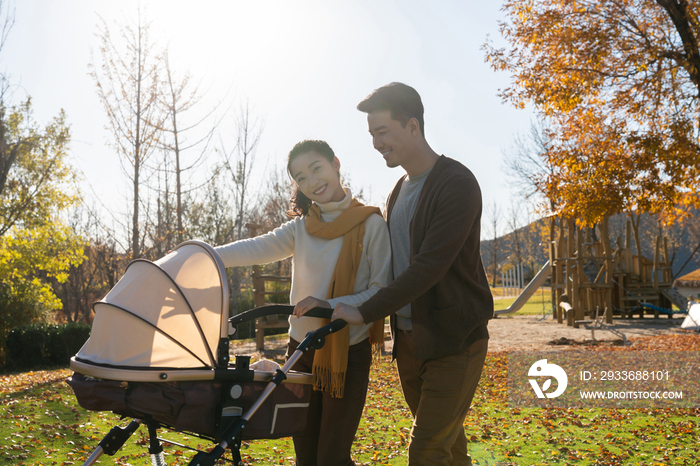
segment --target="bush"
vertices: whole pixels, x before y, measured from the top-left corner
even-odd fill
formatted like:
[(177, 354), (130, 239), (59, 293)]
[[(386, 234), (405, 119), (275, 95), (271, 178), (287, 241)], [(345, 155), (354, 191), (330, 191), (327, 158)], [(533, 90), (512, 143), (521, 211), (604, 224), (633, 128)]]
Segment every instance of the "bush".
[(7, 336), (11, 329), (21, 326), (28, 325), (32, 322), (40, 322), (49, 317), (51, 310), (42, 299), (36, 298), (43, 293), (41, 287), (37, 287), (36, 283), (29, 281), (11, 284), (0, 281), (0, 367), (5, 366), (8, 356), (5, 351)]
[(71, 357), (76, 354), (89, 337), (91, 327), (85, 324), (72, 323), (63, 325), (55, 325), (37, 324), (17, 327), (9, 331), (5, 344), (6, 354), (5, 369), (18, 370), (25, 370), (68, 365)]

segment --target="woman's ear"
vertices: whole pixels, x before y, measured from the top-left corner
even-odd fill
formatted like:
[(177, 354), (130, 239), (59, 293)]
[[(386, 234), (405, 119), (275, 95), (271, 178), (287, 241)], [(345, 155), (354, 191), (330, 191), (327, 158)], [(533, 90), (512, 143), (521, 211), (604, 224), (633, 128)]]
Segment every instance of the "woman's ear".
[(338, 158), (336, 157), (335, 156), (332, 164), (335, 171), (339, 173), (340, 167), (340, 162)]

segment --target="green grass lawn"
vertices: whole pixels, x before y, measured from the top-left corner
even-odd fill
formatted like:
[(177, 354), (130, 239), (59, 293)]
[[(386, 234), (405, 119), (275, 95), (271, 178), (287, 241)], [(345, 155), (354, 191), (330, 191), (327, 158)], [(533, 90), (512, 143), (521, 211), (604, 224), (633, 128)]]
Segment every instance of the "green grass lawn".
[[(551, 292), (549, 288), (541, 287), (531, 296), (523, 307), (512, 315), (540, 315), (544, 313), (551, 315)], [(496, 310), (502, 310), (508, 308), (516, 299), (516, 297), (501, 297), (501, 287), (498, 288), (492, 288), (492, 292), (494, 296), (494, 304)]]
[[(700, 441), (699, 410), (619, 409), (524, 409), (509, 406), (506, 389), (507, 354), (489, 355), (479, 388), (465, 426), (475, 464), (484, 465), (538, 465), (559, 464), (582, 465), (657, 465), (662, 464), (697, 465)], [(110, 413), (88, 412), (78, 406), (70, 388), (64, 382), (71, 372), (65, 369), (0, 376), (0, 460), (3, 464), (22, 465), (80, 465), (111, 427), (129, 423)], [(395, 368), (387, 359), (373, 368), (367, 403), (354, 448), (354, 458), (361, 464), (407, 465), (406, 448), (410, 431), (410, 415), (401, 395)], [(290, 439), (244, 442), (242, 453), (246, 464), (291, 465), (294, 454)], [(115, 457), (103, 456), (99, 464), (148, 465), (146, 429), (142, 426)], [(187, 465), (194, 453), (173, 446), (165, 446), (166, 460), (168, 465)], [(191, 436), (164, 431), (161, 436), (196, 447), (210, 448), (211, 444)]]

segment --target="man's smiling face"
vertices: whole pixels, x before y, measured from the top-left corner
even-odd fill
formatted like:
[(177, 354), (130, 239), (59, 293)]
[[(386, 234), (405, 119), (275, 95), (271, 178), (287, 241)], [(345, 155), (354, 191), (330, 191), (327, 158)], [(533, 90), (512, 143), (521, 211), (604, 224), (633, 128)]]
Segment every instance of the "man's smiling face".
[(404, 127), (400, 122), (391, 118), (391, 113), (388, 109), (374, 112), (368, 114), (368, 121), (369, 131), (372, 137), (374, 148), (380, 152), (385, 160), (388, 167), (393, 168), (402, 165), (406, 158), (410, 156), (409, 148), (413, 145), (412, 131), (410, 123)]

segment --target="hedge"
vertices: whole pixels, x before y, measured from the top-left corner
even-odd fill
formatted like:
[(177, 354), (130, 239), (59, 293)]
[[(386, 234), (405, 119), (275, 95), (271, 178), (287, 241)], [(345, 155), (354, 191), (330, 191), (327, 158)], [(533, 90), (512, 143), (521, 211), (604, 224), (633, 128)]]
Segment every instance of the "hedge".
[(35, 324), (17, 327), (9, 331), (5, 343), (6, 355), (5, 368), (11, 370), (27, 370), (68, 365), (71, 357), (77, 353), (90, 335), (90, 325), (80, 323), (70, 323), (63, 325)]

